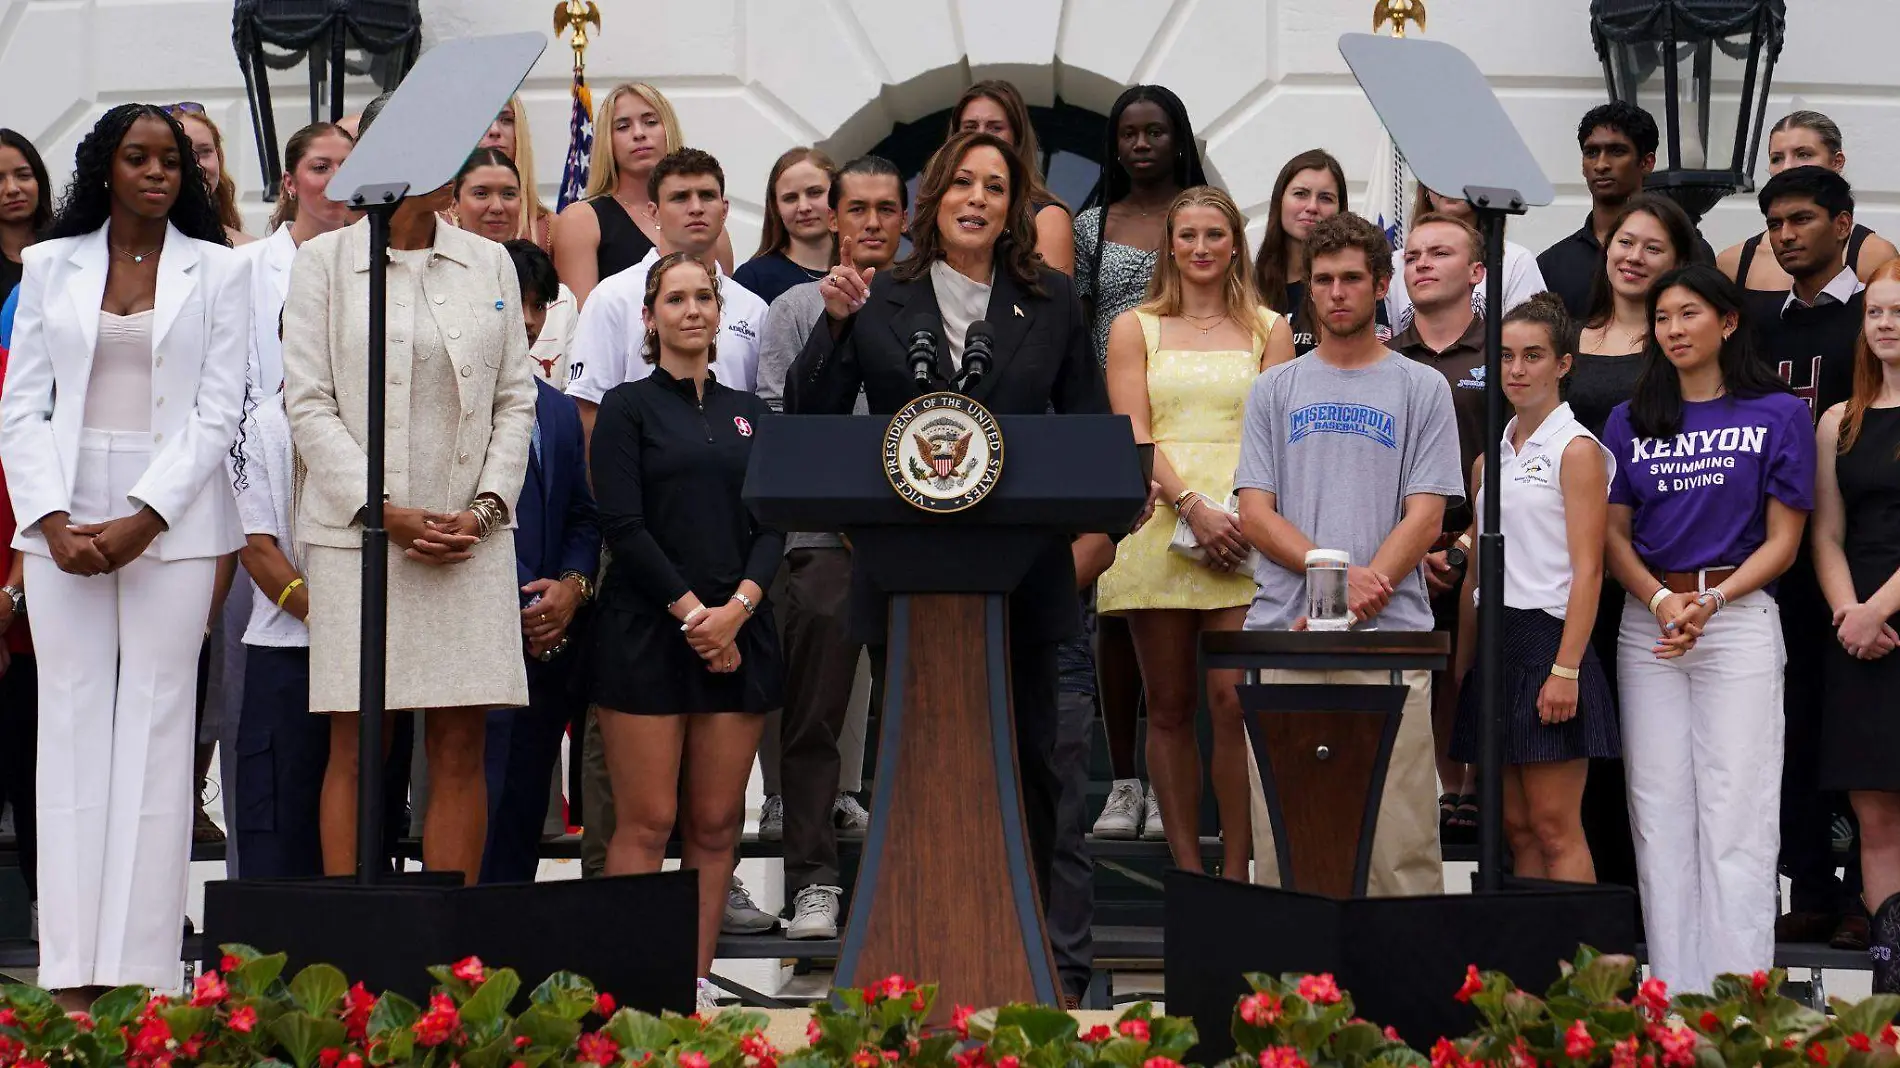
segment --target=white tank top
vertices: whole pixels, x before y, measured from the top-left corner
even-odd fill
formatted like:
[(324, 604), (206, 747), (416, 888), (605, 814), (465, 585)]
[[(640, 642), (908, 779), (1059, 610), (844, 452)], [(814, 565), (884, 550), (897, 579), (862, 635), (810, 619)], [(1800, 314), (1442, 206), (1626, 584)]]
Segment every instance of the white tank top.
[[(1527, 439), (1521, 452), (1511, 447), (1515, 417), (1505, 427), (1500, 455), (1502, 529), (1506, 539), (1505, 604), (1511, 608), (1543, 611), (1559, 619), (1565, 618), (1572, 579), (1561, 477), (1565, 449), (1574, 438), (1584, 437), (1596, 444), (1608, 474), (1614, 475), (1614, 458), (1574, 416), (1568, 404), (1560, 404)], [(1483, 530), (1481, 508), (1479, 526)]]
[(83, 428), (100, 430), (147, 432), (151, 430), (153, 310), (122, 316), (101, 311), (94, 358), (87, 387), (83, 417)]

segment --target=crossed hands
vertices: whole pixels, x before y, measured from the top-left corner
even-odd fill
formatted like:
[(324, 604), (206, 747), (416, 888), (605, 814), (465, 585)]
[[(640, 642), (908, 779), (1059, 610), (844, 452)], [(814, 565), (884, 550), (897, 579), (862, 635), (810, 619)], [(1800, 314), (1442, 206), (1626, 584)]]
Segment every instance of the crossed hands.
[(743, 660), (736, 646), (737, 634), (750, 615), (738, 601), (729, 601), (723, 605), (703, 610), (690, 621), (681, 625), (681, 629), (689, 645), (706, 662), (708, 670), (714, 673), (731, 673), (737, 670)]

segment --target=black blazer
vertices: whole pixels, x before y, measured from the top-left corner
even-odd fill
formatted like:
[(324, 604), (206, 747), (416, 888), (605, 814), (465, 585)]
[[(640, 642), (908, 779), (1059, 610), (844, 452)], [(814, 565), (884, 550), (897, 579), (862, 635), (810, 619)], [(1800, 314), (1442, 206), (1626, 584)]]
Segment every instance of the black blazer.
[[(996, 271), (986, 318), (994, 332), (993, 369), (970, 393), (997, 415), (1105, 414), (1110, 411), (1104, 378), (1093, 354), (1088, 323), (1070, 277), (1046, 268), (1039, 273), (1046, 296), (1030, 295), (1003, 268)], [(911, 282), (898, 281), (892, 273), (875, 275), (866, 305), (846, 322), (842, 335), (834, 340), (826, 318), (820, 317), (786, 379), (786, 412), (848, 415), (861, 388), (874, 415), (890, 415), (921, 393), (909, 369), (904, 328), (921, 312), (940, 325), (942, 317), (928, 273)], [(1081, 624), (1069, 537), (1059, 536), (1030, 569), (1010, 600), (1012, 639), (1053, 642), (1077, 634)], [(853, 573), (851, 638), (866, 643), (884, 642), (888, 598), (860, 573)], [(930, 390), (949, 389), (953, 374), (946, 345), (939, 344), (938, 377)]]

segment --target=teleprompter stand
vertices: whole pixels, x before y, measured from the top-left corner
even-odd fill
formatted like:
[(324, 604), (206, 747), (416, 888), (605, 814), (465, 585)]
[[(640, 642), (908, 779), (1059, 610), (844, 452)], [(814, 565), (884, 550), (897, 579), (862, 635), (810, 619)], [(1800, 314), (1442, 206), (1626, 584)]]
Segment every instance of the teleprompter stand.
[(1081, 532), (1126, 532), (1147, 498), (1147, 482), (1126, 416), (1001, 416), (1008, 460), (995, 491), (969, 510), (949, 515), (920, 511), (899, 499), (880, 466), (883, 418), (801, 415), (763, 419), (743, 496), (759, 520), (784, 529), (838, 531), (850, 538), (856, 567), (891, 596), (877, 774), (870, 825), (835, 978), (842, 987), (899, 973), (940, 983), (939, 1017), (956, 1004), (989, 1005), (1028, 1000), (1059, 1004), (1059, 991), (1025, 830), (1011, 698), (1007, 598), (1034, 562)]
[[(546, 37), (532, 33), (469, 38), (441, 43), (420, 58), (328, 187), (365, 214), (369, 240), (366, 474), (366, 525), (363, 533), (357, 879), (226, 881), (207, 886), (207, 964), (217, 965), (219, 943), (231, 941), (289, 953), (293, 967), (325, 960), (381, 988), (426, 995), (430, 980), (423, 967), (478, 952), (491, 966), (516, 966), (529, 986), (557, 968), (587, 974), (628, 1005), (688, 1010), (693, 998), (697, 894), (690, 873), (501, 887), (461, 888), (459, 872), (392, 878), (384, 871), (382, 745), (386, 695), (388, 539), (382, 516), (385, 462), (386, 290), (390, 221), (407, 196), (427, 194), (446, 186), (542, 53)], [(624, 923), (628, 915), (644, 917), (637, 929)]]

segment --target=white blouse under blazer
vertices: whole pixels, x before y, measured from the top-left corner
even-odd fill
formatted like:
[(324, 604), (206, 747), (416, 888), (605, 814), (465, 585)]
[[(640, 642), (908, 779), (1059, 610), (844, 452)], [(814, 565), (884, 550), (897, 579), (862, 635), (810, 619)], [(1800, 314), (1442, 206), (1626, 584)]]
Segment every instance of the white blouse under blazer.
[[(129, 495), (131, 504), (153, 507), (167, 526), (147, 550), (161, 561), (220, 556), (244, 545), (224, 460), (239, 428), (251, 338), (251, 259), (227, 247), (186, 237), (169, 227), (158, 265), (152, 336), (151, 461)], [(0, 458), (18, 525), (14, 548), (42, 556), (50, 555), (36, 524), (48, 514), (70, 511), (85, 407), (111, 253), (104, 225), (89, 235), (43, 241), (24, 250), (19, 303), (0, 409)]]

